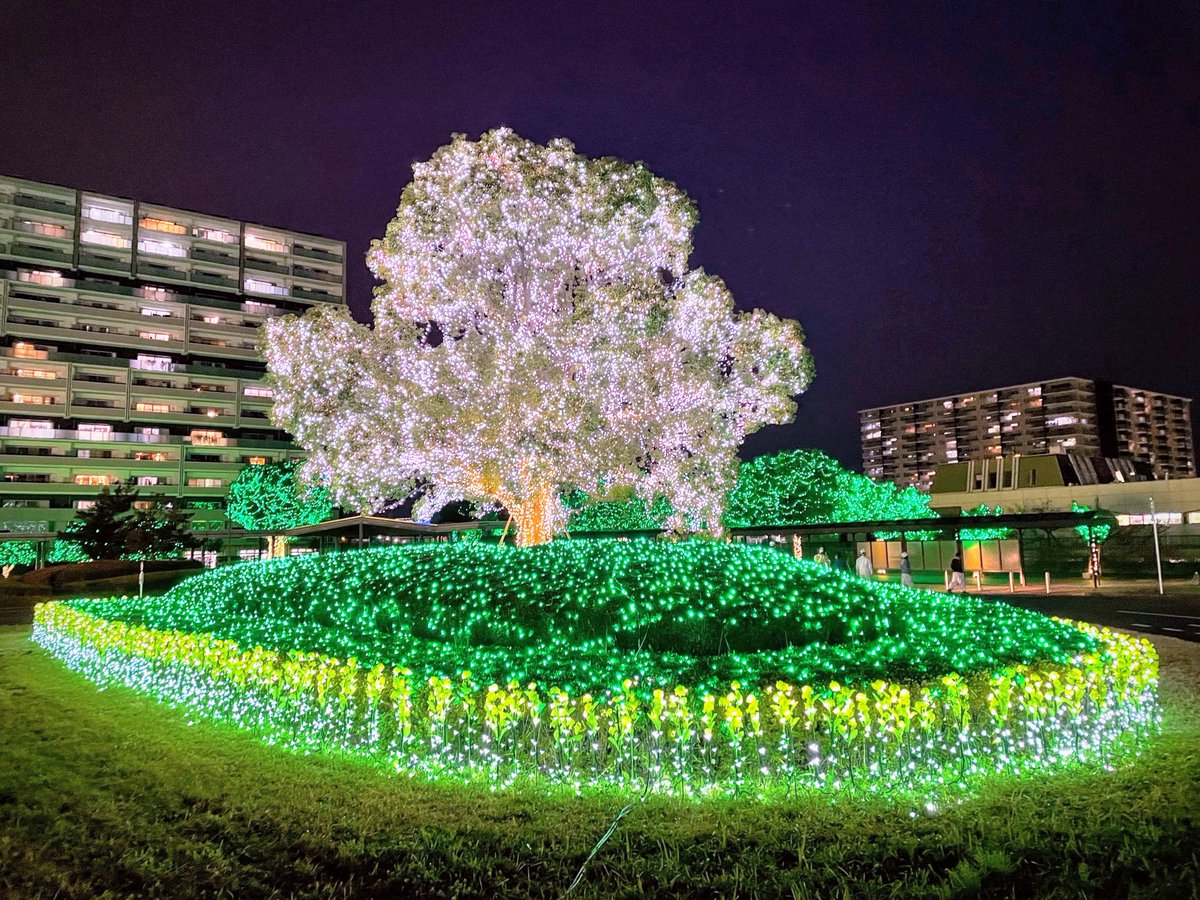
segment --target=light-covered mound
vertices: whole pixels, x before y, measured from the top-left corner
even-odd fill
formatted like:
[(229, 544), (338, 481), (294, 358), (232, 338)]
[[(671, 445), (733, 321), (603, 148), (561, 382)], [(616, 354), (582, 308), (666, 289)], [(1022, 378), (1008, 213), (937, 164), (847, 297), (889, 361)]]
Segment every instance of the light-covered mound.
[(209, 633), (248, 646), (316, 651), (339, 657), (354, 656), (362, 665), (404, 665), (423, 675), (455, 675), (465, 668), (487, 681), (532, 680), (576, 690), (602, 690), (633, 676), (710, 687), (736, 679), (756, 686), (782, 679), (797, 681), (917, 679), (954, 672), (965, 675), (1003, 665), (1064, 661), (1098, 644), (1075, 628), (1006, 604), (870, 583), (768, 549), (701, 541), (678, 543), (604, 540), (563, 542), (525, 549), (476, 544), (434, 544), (304, 556), (219, 569), (185, 581), (162, 597), (86, 604), (79, 607), (106, 617), (162, 630)]
[(360, 551), (235, 566), (189, 579), (161, 598), (98, 600), (42, 605), (35, 615), (34, 641), (100, 685), (127, 685), (199, 717), (228, 722), (294, 750), (344, 752), (407, 772), (500, 784), (553, 782), (569, 786), (608, 785), (689, 795), (727, 794), (771, 796), (821, 786), (937, 792), (990, 773), (1044, 771), (1080, 764), (1112, 764), (1158, 729), (1157, 656), (1146, 641), (1001, 605), (864, 582), (771, 551), (696, 541), (679, 544), (605, 541), (559, 543), (527, 550), (450, 544)]

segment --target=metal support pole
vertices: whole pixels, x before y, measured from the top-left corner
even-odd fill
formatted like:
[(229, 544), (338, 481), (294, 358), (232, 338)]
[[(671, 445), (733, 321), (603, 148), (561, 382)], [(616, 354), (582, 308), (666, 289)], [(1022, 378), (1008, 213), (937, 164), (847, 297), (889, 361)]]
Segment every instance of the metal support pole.
[(1151, 517), (1152, 518), (1158, 587), (1158, 591), (1161, 596), (1164, 592), (1162, 570), (1161, 557), (1158, 531), (1157, 516), (1155, 510), (1154, 498), (1151, 495), (1150, 500)]
[(1050, 595), (1051, 591), (1051, 577), (1049, 571), (1045, 571), (1045, 593)]
[(1008, 573), (1010, 594), (1015, 592), (1014, 577), (1014, 573), (1010, 570)]

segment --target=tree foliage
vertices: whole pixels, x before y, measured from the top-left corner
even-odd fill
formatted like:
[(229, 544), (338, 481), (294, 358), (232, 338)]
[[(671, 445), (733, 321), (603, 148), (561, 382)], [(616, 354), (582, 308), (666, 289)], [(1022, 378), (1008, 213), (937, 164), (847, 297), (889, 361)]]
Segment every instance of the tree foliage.
[(725, 523), (735, 527), (794, 525), (937, 517), (929, 507), (929, 498), (912, 487), (901, 489), (891, 483), (878, 483), (861, 474), (850, 471), (825, 454), (815, 449), (803, 449), (759, 456), (741, 466), (736, 486), (729, 497)]
[(156, 498), (143, 505), (137, 488), (128, 483), (120, 483), (111, 489), (105, 485), (89, 508), (80, 510), (52, 551), (50, 561), (77, 561), (78, 552), (92, 560), (125, 558), (142, 559), (171, 557), (198, 546), (200, 542), (188, 531), (189, 515)]
[(789, 421), (812, 372), (799, 324), (759, 310), (740, 314), (721, 279), (688, 266), (696, 209), (682, 190), (638, 164), (580, 156), (565, 139), (542, 146), (499, 128), (472, 142), (461, 136), (417, 166), (384, 237), (373, 244), (367, 262), (381, 282), (373, 304), (374, 328), (357, 325), (343, 308), (329, 307), (267, 323), (264, 348), (276, 394), (273, 417), (310, 451), (307, 473), (330, 487), (336, 503), (364, 510), (423, 491), (414, 516), (425, 520), (444, 504), (461, 500), (509, 510), (521, 545), (547, 540), (567, 523), (562, 492), (596, 485), (630, 486), (649, 503), (662, 496), (672, 505), (671, 527), (719, 526), (722, 501), (736, 477), (736, 447), (760, 426)]
[(570, 512), (568, 529), (573, 532), (621, 532), (662, 530), (672, 511), (669, 502), (661, 497), (650, 503), (637, 496), (618, 497), (610, 495), (600, 498), (593, 498), (577, 490), (563, 499)]
[(249, 465), (241, 471), (230, 487), (227, 510), (230, 519), (250, 531), (281, 531), (292, 528), (320, 523), (331, 517), (334, 510), (327, 489), (322, 486), (302, 483), (298, 476), (299, 462), (289, 460), (261, 465)]
[[(960, 539), (967, 541), (995, 540), (1008, 539), (1012, 534), (1012, 528), (980, 526), (979, 527), (960, 529)], [(986, 504), (982, 503), (973, 509), (963, 511), (963, 516), (970, 517), (977, 517), (998, 516), (1003, 514), (1003, 508), (998, 505), (993, 509)]]

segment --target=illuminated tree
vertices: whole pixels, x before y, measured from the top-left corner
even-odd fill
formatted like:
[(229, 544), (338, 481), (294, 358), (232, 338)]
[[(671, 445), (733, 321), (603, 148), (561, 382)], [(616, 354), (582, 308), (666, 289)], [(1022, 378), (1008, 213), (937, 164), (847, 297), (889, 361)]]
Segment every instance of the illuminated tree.
[(742, 465), (736, 486), (730, 495), (726, 517), (727, 525), (744, 527), (870, 521), (937, 517), (929, 507), (929, 497), (910, 487), (902, 490), (891, 483), (878, 483), (863, 475), (847, 470), (836, 461), (817, 450), (805, 449), (760, 456)]
[(591, 498), (579, 490), (563, 498), (569, 512), (569, 530), (581, 532), (607, 531), (618, 532), (662, 530), (666, 521), (673, 514), (670, 504), (661, 496), (651, 504), (638, 497), (619, 497), (610, 495), (600, 499)]
[(417, 166), (384, 237), (373, 244), (367, 262), (381, 282), (373, 304), (374, 328), (357, 325), (344, 309), (329, 307), (268, 322), (263, 347), (277, 395), (272, 418), (311, 453), (305, 474), (330, 486), (335, 502), (368, 512), (390, 499), (422, 493), (413, 516), (424, 519), (449, 502), (464, 500), (509, 510), (521, 546), (543, 542), (562, 529), (567, 517), (560, 494), (573, 489), (630, 486), (644, 501), (664, 497), (672, 505), (671, 528), (720, 528), (722, 502), (737, 473), (736, 449), (746, 435), (764, 425), (790, 421), (795, 397), (810, 382), (811, 366), (798, 323), (763, 312), (738, 313), (722, 280), (687, 266), (696, 211), (685, 193), (639, 164), (582, 157), (565, 139), (539, 146), (500, 128), (473, 142), (461, 136)]
[[(968, 541), (999, 540), (1009, 538), (1013, 529), (1005, 527), (993, 527), (981, 526), (961, 530), (959, 536), (961, 540)], [(972, 517), (998, 516), (1003, 514), (1003, 509), (998, 505), (993, 509), (984, 503), (980, 503), (978, 507), (971, 510), (963, 510), (963, 516)]]
[[(230, 487), (227, 508), (229, 518), (247, 530), (273, 532), (319, 523), (333, 516), (333, 508), (327, 489), (319, 485), (304, 483), (296, 476), (301, 463), (291, 460), (244, 467)], [(280, 536), (269, 541), (269, 556), (277, 556), (286, 554), (286, 540)]]
[[(1089, 524), (1075, 526), (1075, 530), (1088, 549), (1088, 567), (1087, 574), (1094, 579), (1099, 579), (1101, 572), (1101, 545), (1109, 538), (1115, 519), (1111, 514), (1097, 509), (1098, 517)], [(1072, 512), (1090, 512), (1091, 507), (1072, 500)]]

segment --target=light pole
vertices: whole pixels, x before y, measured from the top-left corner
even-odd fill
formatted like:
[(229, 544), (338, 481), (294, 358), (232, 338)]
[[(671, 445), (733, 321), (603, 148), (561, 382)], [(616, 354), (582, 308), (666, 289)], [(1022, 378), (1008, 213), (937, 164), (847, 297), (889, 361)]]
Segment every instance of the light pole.
[(1155, 510), (1154, 498), (1150, 496), (1150, 505), (1152, 521), (1158, 585), (1158, 590), (1160, 595), (1164, 594), (1160, 549), (1158, 533), (1157, 516)]

